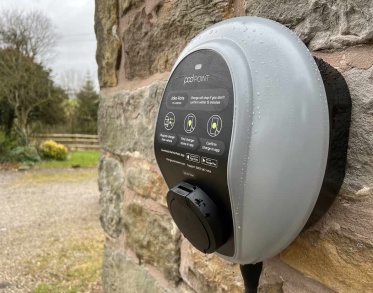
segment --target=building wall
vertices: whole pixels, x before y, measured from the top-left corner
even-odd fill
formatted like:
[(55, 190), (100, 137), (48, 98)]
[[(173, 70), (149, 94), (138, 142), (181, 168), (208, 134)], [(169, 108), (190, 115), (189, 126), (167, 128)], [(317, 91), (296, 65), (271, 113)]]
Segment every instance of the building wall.
[(273, 19), (287, 26), (301, 38), (316, 57), (323, 59), (342, 73), (349, 87), (352, 100), (352, 117), (345, 179), (339, 194), (328, 212), (315, 224), (306, 230), (281, 254), (265, 262), (260, 284), (260, 292), (373, 292), (373, 3), (369, 0), (211, 0), (96, 0), (95, 26), (98, 44), (97, 57), (101, 90), (98, 125), (102, 155), (99, 168), (99, 180), (102, 226), (106, 234), (103, 270), (104, 292), (243, 292), (243, 284), (238, 266), (226, 262), (213, 255), (204, 255), (193, 248), (182, 236), (173, 222), (166, 207), (165, 196), (167, 188), (155, 163), (152, 141), (156, 116), (164, 88), (171, 69), (179, 53), (196, 34), (214, 23), (236, 16), (253, 15)]

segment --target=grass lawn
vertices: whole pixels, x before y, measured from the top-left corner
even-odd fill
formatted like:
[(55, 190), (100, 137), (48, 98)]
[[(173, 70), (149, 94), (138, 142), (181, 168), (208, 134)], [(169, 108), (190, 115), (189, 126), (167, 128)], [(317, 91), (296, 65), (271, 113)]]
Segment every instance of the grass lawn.
[(99, 157), (100, 156), (100, 152), (96, 150), (88, 150), (84, 151), (74, 151), (70, 153), (69, 158), (65, 161), (58, 161), (54, 160), (44, 161), (41, 162), (36, 164), (37, 167), (47, 168), (70, 167), (73, 165), (80, 165), (80, 167), (93, 167), (97, 166)]
[[(82, 239), (72, 239), (64, 241), (62, 245), (57, 242), (61, 241), (46, 243), (47, 252), (33, 259), (26, 261), (25, 269), (28, 274), (36, 278), (40, 282), (32, 289), (31, 293), (60, 293), (99, 292), (102, 269), (103, 237), (101, 233), (97, 233), (97, 235), (92, 236)], [(91, 291), (90, 285), (97, 288)]]

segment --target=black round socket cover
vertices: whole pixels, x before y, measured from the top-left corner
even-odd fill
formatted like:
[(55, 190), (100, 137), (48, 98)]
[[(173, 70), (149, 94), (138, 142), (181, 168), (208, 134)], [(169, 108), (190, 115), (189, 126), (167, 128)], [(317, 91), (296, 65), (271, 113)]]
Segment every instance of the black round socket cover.
[(210, 246), (210, 240), (206, 231), (201, 221), (199, 220), (197, 215), (188, 207), (186, 203), (186, 199), (176, 196), (175, 200), (171, 200), (170, 207), (171, 214), (174, 220), (178, 227), (191, 244), (199, 250), (203, 252), (207, 251)]
[(170, 212), (176, 224), (185, 237), (189, 240), (191, 244), (199, 250), (205, 253), (213, 253), (226, 242), (229, 234), (222, 220), (222, 215), (212, 200), (202, 189), (184, 182), (182, 182), (170, 190), (167, 195), (167, 201)]

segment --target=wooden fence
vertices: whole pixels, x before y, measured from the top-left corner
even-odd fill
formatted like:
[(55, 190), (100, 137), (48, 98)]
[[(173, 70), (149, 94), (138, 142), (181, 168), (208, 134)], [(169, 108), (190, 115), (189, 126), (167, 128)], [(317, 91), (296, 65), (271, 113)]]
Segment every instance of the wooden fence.
[(98, 150), (99, 148), (98, 135), (74, 134), (51, 134), (34, 134), (30, 136), (30, 141), (35, 144), (39, 145), (43, 141), (51, 139), (58, 143), (65, 145), (70, 150), (87, 150), (89, 149), (94, 150)]

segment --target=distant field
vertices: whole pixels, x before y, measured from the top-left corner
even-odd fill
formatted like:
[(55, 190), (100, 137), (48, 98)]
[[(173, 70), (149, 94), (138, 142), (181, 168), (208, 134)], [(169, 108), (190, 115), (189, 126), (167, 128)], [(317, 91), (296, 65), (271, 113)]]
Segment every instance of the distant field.
[(73, 165), (80, 165), (80, 167), (92, 167), (97, 166), (100, 154), (100, 152), (96, 150), (88, 150), (84, 151), (75, 151), (70, 154), (69, 158), (65, 161), (57, 161), (53, 160), (47, 161), (42, 161), (35, 166), (39, 167), (46, 168), (70, 167)]

